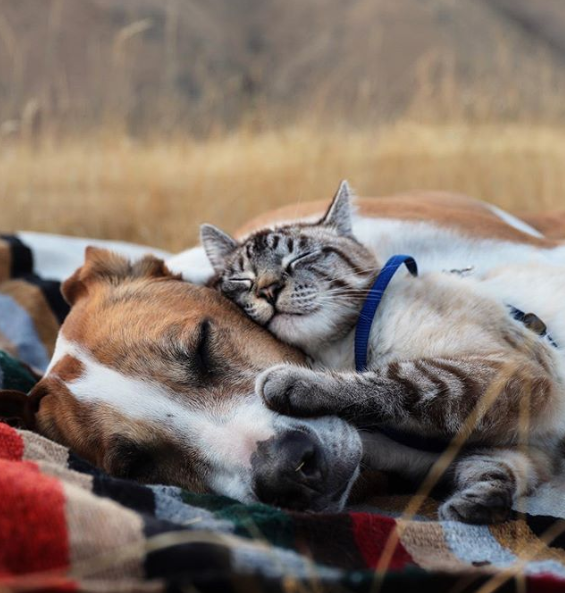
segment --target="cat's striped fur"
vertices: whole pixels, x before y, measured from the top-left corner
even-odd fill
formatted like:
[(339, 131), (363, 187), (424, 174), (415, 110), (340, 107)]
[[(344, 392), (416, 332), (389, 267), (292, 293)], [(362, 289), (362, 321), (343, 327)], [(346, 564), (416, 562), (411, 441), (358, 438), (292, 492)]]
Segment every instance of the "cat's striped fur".
[[(212, 226), (203, 227), (202, 242), (217, 273), (215, 284), (259, 323), (267, 327), (279, 338), (303, 349), (313, 361), (312, 369), (286, 365), (267, 370), (258, 380), (257, 388), (270, 406), (292, 416), (337, 414), (363, 429), (388, 426), (426, 436), (436, 436), (450, 439), (464, 430), (469, 447), (450, 470), (456, 491), (441, 507), (441, 516), (473, 522), (488, 522), (504, 517), (517, 497), (528, 492), (555, 471), (560, 462), (560, 443), (565, 433), (565, 359), (561, 351), (509, 316), (507, 304), (532, 305), (559, 340), (565, 345), (565, 317), (554, 304), (565, 300), (565, 269), (523, 265), (498, 269), (469, 276), (428, 271), (416, 279), (400, 274), (386, 291), (371, 333), (368, 373), (354, 372), (353, 331), (364, 297), (382, 262), (352, 236), (348, 185), (343, 184), (324, 218), (318, 223), (289, 225), (256, 233), (240, 244)], [(368, 433), (366, 457), (378, 468), (393, 469), (416, 475), (427, 471), (436, 457), (416, 452)]]

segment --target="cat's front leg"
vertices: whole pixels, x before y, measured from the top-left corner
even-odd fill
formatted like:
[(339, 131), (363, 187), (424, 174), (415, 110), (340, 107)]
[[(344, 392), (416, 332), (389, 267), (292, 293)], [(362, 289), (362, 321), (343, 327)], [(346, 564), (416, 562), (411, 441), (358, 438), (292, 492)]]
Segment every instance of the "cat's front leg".
[(389, 362), (373, 370), (361, 373), (317, 371), (290, 365), (277, 366), (267, 370), (259, 377), (256, 388), (269, 407), (287, 415), (301, 416), (322, 415), (337, 415), (359, 427), (375, 426), (384, 423), (398, 428), (409, 421), (412, 430), (424, 434), (440, 434), (450, 437), (462, 430), (472, 430), (475, 437), (494, 439), (499, 443), (502, 436), (515, 439), (516, 427), (520, 426), (522, 406), (530, 410), (530, 425), (542, 429), (551, 417), (547, 412), (554, 404), (557, 396), (552, 379), (545, 369), (529, 360), (518, 359), (505, 362), (493, 357), (464, 357), (449, 359), (433, 358)]
[(261, 395), (269, 406), (286, 415), (301, 416), (313, 416), (333, 414), (340, 412), (345, 404), (338, 395), (339, 385), (332, 373), (320, 373), (301, 366), (287, 365), (279, 365), (269, 368), (258, 376), (256, 383), (256, 392)]
[(356, 424), (363, 425), (367, 415), (375, 423), (395, 418), (399, 405), (391, 395), (388, 384), (379, 382), (380, 374), (376, 372), (366, 373), (315, 371), (302, 366), (288, 365), (279, 365), (270, 368), (260, 374), (256, 382), (256, 392), (262, 397), (269, 407), (285, 415), (302, 417), (328, 415), (337, 415)]

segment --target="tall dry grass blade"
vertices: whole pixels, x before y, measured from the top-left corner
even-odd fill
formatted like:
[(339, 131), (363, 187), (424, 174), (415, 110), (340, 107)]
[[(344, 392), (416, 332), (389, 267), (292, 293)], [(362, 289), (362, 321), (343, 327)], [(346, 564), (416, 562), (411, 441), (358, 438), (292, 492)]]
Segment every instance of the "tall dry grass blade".
[(131, 39), (149, 30), (153, 25), (153, 21), (149, 18), (145, 18), (136, 21), (125, 26), (116, 34), (113, 45), (113, 51), (114, 55), (118, 55), (123, 49), (125, 44)]

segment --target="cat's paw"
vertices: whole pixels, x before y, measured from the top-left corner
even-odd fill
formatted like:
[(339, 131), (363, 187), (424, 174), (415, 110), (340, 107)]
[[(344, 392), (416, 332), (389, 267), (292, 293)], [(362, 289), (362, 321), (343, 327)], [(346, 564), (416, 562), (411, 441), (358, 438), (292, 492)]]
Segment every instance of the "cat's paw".
[(468, 487), (461, 491), (457, 492), (441, 505), (438, 513), (441, 520), (459, 521), (472, 524), (491, 524), (503, 522), (508, 519), (511, 513), (513, 496), (513, 490), (510, 486), (500, 482), (493, 483), (479, 482)]
[(309, 415), (319, 413), (312, 398), (317, 377), (315, 373), (305, 368), (289, 365), (280, 365), (268, 369), (259, 375), (256, 382), (256, 391), (264, 400), (269, 407), (285, 415)]

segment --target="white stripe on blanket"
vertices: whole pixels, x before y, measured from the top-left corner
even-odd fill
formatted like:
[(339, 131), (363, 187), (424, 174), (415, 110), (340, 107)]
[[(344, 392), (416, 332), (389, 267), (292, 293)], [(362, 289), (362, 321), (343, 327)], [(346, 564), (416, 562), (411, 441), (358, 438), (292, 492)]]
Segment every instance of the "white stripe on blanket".
[(85, 248), (90, 245), (111, 250), (131, 259), (138, 259), (144, 255), (151, 254), (163, 259), (169, 258), (171, 253), (151, 247), (116, 241), (108, 241), (73, 237), (33, 232), (23, 231), (16, 234), (32, 251), (34, 260), (34, 272), (44, 279), (64, 281), (79, 267), (83, 264)]
[(565, 519), (565, 474), (561, 474), (550, 482), (541, 486), (535, 491), (534, 495), (525, 499), (522, 505), (517, 505), (514, 509), (526, 512), (531, 515), (537, 516), (541, 515)]
[[(452, 521), (441, 522), (446, 541), (452, 552), (461, 560), (469, 564), (485, 562), (494, 567), (501, 569), (508, 568), (521, 560), (509, 550), (500, 545), (487, 526), (474, 526)], [(527, 574), (551, 574), (565, 579), (565, 567), (560, 562), (551, 560), (528, 562), (523, 571)]]

